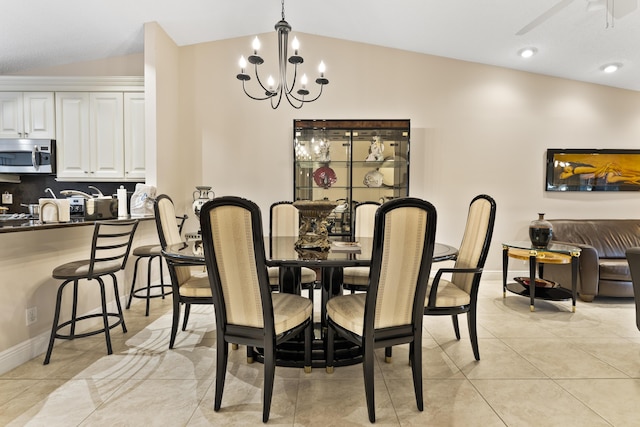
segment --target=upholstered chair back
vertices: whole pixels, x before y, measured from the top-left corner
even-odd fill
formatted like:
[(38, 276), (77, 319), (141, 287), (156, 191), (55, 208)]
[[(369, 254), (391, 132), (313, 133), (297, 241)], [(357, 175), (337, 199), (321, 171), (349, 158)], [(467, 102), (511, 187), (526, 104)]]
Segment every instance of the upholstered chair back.
[(223, 306), (226, 319), (226, 324), (259, 328), (265, 327), (264, 317), (272, 316), (272, 305), (266, 272), (261, 221), (258, 208), (254, 215), (248, 207), (251, 202), (243, 200), (247, 204), (217, 206), (208, 211), (211, 227), (210, 231), (213, 244), (213, 253), (204, 255), (214, 257), (214, 283), (217, 289), (213, 289), (214, 298), (222, 296), (215, 310)]
[[(492, 200), (486, 197), (478, 196), (470, 204), (468, 215), (462, 242), (460, 246), (455, 265), (455, 268), (482, 268), (486, 260), (488, 250), (488, 246), (490, 242), (493, 228), (495, 211), (493, 208)], [(461, 273), (452, 273), (451, 282), (467, 293), (471, 293), (471, 289), (474, 279), (477, 279), (476, 275)]]
[[(156, 200), (155, 215), (156, 223), (162, 248), (182, 242), (179, 225), (176, 218), (175, 207), (171, 199), (165, 195), (161, 195)], [(176, 266), (175, 270), (178, 281), (178, 285), (182, 285), (192, 276), (190, 267), (184, 267)]]
[(290, 202), (280, 202), (274, 203), (271, 207), (270, 218), (270, 236), (290, 236), (297, 237), (299, 234), (299, 210)]
[(374, 228), (375, 214), (380, 204), (372, 202), (366, 202), (356, 205), (354, 213), (355, 217), (354, 236), (356, 240), (362, 237), (366, 237), (370, 238), (373, 237)]
[[(372, 286), (377, 280), (377, 286), (371, 287), (367, 294), (367, 308), (376, 307), (372, 328), (378, 329), (411, 324), (416, 321), (416, 315), (421, 320), (426, 286), (429, 276), (434, 245), (436, 215), (435, 208), (429, 203), (415, 198), (417, 206), (412, 205), (410, 197), (393, 201), (386, 204), (399, 203), (397, 208), (377, 210), (371, 272)], [(369, 298), (375, 298), (375, 305), (370, 303)], [(423, 298), (417, 303), (416, 296)], [(365, 311), (365, 323), (368, 316)]]

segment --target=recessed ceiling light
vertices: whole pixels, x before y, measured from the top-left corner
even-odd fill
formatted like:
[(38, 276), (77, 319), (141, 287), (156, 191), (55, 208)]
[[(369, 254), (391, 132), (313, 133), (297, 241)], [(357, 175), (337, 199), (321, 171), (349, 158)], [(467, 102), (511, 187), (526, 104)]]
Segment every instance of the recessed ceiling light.
[(612, 64), (608, 64), (602, 67), (603, 72), (608, 73), (613, 73), (617, 71), (618, 69), (622, 67), (622, 65), (620, 64), (614, 63)]
[(523, 58), (529, 58), (533, 56), (537, 53), (537, 49), (532, 47), (526, 47), (528, 48), (524, 48), (518, 51), (518, 55), (522, 57)]

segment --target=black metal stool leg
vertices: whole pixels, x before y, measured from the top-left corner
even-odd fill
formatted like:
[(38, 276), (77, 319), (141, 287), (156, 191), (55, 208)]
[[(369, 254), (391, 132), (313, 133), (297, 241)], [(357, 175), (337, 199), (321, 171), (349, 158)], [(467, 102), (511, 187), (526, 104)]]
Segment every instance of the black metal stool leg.
[(63, 290), (66, 285), (71, 282), (71, 280), (67, 280), (60, 285), (57, 292), (56, 304), (54, 316), (50, 338), (48, 347), (46, 355), (43, 364), (45, 365), (49, 364), (55, 340), (58, 328), (58, 325), (60, 314), (62, 295)]
[(136, 281), (138, 269), (138, 264), (142, 257), (138, 257), (134, 265), (134, 270), (131, 288), (128, 300), (126, 307), (126, 309), (129, 309), (134, 295)]
[(151, 293), (151, 284), (152, 262), (154, 257), (152, 256), (148, 258), (147, 274), (146, 301), (146, 305), (145, 316), (149, 316), (150, 305)]
[(75, 330), (77, 315), (77, 306), (78, 284), (78, 280), (76, 279), (73, 283), (73, 295), (72, 310), (70, 326), (70, 339), (75, 339)]
[(119, 293), (116, 276), (114, 274), (110, 274), (112, 278), (113, 282), (114, 292), (114, 296), (118, 313), (119, 318), (121, 322), (123, 333), (126, 333), (127, 331), (124, 318), (123, 311), (121, 306)]
[(107, 354), (112, 354), (112, 348), (110, 338), (109, 324), (107, 311), (105, 290), (104, 286), (104, 282), (100, 276), (95, 279), (99, 282), (101, 298), (102, 316), (103, 320), (105, 337), (107, 349)]

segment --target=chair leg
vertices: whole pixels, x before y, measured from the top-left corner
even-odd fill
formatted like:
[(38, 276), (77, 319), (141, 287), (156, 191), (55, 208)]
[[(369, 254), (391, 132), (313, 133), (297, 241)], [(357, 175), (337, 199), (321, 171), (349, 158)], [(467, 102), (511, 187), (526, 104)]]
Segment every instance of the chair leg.
[(326, 334), (326, 372), (330, 374), (334, 373), (334, 342), (335, 332), (331, 326), (328, 326)]
[(228, 345), (223, 336), (223, 331), (219, 330), (220, 334), (217, 339), (217, 351), (216, 374), (216, 384), (214, 402), (214, 411), (219, 411), (223, 394), (228, 356)]
[(191, 304), (187, 303), (185, 303), (185, 310), (182, 328), (182, 331), (185, 331), (189, 317), (190, 312)]
[(458, 319), (457, 315), (453, 314), (455, 315), (452, 315), (452, 319), (454, 330), (456, 337), (457, 340), (460, 340), (460, 335)]
[(363, 346), (362, 350), (363, 354), (363, 369), (366, 400), (369, 419), (371, 423), (375, 423), (375, 406), (374, 383), (374, 366), (375, 362), (374, 357), (373, 347), (372, 343), (363, 342)]
[(55, 340), (60, 314), (61, 305), (62, 297), (63, 290), (66, 285), (72, 281), (68, 280), (61, 284), (57, 291), (56, 304), (54, 316), (50, 338), (48, 347), (45, 358), (43, 364), (45, 365), (49, 364)]
[(392, 363), (392, 347), (386, 347), (385, 350), (385, 363)]
[(152, 266), (152, 262), (154, 258), (153, 256), (152, 256), (148, 258), (147, 273), (146, 299), (145, 316), (148, 317), (149, 315), (150, 308), (151, 290), (151, 284)]
[(477, 333), (476, 316), (476, 311), (473, 306), (467, 314), (467, 320), (469, 333), (470, 335), (471, 343), (475, 359), (478, 361), (480, 360), (478, 341)]
[(264, 355), (264, 379), (263, 402), (263, 423), (267, 422), (269, 418), (273, 391), (275, 371), (275, 343), (271, 340), (265, 340)]
[[(248, 365), (254, 363), (255, 357), (255, 350), (253, 346), (249, 345), (247, 345), (246, 350), (247, 358), (246, 360)], [(232, 346), (236, 346), (237, 349), (237, 344), (232, 344)]]
[(100, 276), (95, 279), (98, 281), (100, 288), (101, 302), (103, 323), (104, 327), (105, 338), (107, 349), (107, 354), (109, 355), (113, 353), (110, 338), (109, 322), (108, 317), (105, 291), (104, 282)]
[(138, 264), (142, 257), (138, 257), (134, 265), (134, 269), (132, 282), (128, 300), (126, 307), (126, 309), (130, 309), (134, 293), (137, 275), (138, 269)]
[(311, 373), (312, 369), (312, 341), (313, 327), (313, 323), (312, 318), (309, 323), (305, 329), (304, 346), (304, 373)]
[(174, 294), (173, 301), (173, 309), (172, 324), (170, 340), (169, 348), (172, 349), (174, 348), (179, 322), (180, 310), (180, 304), (178, 296)]
[(72, 305), (72, 310), (70, 328), (70, 339), (75, 339), (75, 330), (77, 315), (77, 304), (78, 286), (78, 282), (77, 278), (74, 282), (73, 286)]
[(117, 279), (115, 275), (116, 274), (110, 274), (113, 280), (114, 294), (115, 301), (118, 312), (119, 318), (121, 322), (123, 333), (126, 333), (127, 331), (124, 317), (120, 301), (119, 290), (118, 291)]
[(413, 378), (414, 389), (418, 411), (423, 411), (424, 407), (423, 398), (422, 371), (422, 359), (421, 336), (414, 337), (414, 341), (410, 343), (410, 356)]

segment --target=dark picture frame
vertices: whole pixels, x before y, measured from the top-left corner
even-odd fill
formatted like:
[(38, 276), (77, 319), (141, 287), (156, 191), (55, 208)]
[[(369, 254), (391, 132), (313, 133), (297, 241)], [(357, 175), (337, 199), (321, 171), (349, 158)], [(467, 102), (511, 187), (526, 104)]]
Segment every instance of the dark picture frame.
[(640, 150), (628, 149), (548, 149), (546, 159), (546, 191), (640, 191)]

